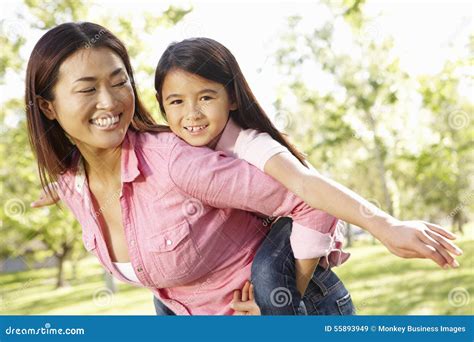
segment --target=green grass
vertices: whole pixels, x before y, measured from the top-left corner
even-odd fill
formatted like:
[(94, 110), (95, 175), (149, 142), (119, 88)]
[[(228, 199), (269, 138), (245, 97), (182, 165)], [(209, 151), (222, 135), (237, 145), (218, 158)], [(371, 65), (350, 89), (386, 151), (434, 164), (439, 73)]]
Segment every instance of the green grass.
[[(368, 242), (360, 243), (348, 250), (352, 255), (348, 262), (335, 270), (351, 293), (358, 312), (362, 315), (409, 315), (413, 314), (432, 315), (473, 315), (474, 299), (469, 296), (474, 293), (474, 241), (466, 238), (472, 235), (470, 231), (457, 243), (465, 252), (458, 260), (461, 265), (457, 270), (445, 270), (440, 268), (431, 261), (425, 260), (402, 259), (391, 255), (382, 245), (373, 245)], [(102, 268), (94, 258), (86, 258), (80, 262), (78, 270), (79, 276), (76, 281), (69, 281), (69, 285), (60, 289), (55, 289), (55, 269), (43, 269), (4, 274), (0, 274), (0, 314), (36, 315), (153, 315), (154, 311), (151, 292), (146, 289), (132, 287), (119, 282), (117, 293), (110, 295), (104, 293), (104, 280)], [(68, 279), (71, 275), (70, 265), (66, 264), (65, 272)], [(453, 296), (453, 300), (449, 299), (450, 291)]]
[(470, 298), (474, 291), (474, 240), (468, 240), (466, 236), (473, 236), (470, 232), (456, 242), (463, 251), (463, 255), (457, 258), (461, 266), (457, 269), (442, 269), (430, 260), (412, 259), (401, 259), (391, 254), (381, 245), (372, 245), (368, 243), (347, 250), (351, 253), (351, 257), (342, 267), (334, 269), (350, 292), (359, 315), (474, 315), (474, 298)]

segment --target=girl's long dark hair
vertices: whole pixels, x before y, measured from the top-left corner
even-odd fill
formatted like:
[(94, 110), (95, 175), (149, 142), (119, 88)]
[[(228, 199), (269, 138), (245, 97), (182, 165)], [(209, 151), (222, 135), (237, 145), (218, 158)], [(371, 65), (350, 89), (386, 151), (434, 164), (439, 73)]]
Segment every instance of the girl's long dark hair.
[(92, 48), (108, 48), (118, 55), (122, 60), (128, 74), (135, 97), (135, 111), (129, 128), (136, 131), (170, 131), (167, 127), (158, 125), (143, 105), (139, 97), (135, 86), (132, 68), (126, 48), (120, 40), (104, 27), (90, 22), (68, 23), (59, 25), (50, 30), (42, 36), (33, 49), (27, 66), (25, 98), (29, 139), (33, 151), (37, 159), (40, 180), (43, 187), (52, 182), (57, 180), (57, 176), (63, 173), (72, 167), (74, 152), (76, 148), (69, 140), (57, 121), (47, 119), (39, 106), (38, 100), (40, 97), (50, 101), (54, 100), (53, 90), (57, 81), (59, 69), (63, 61), (78, 50)]
[(207, 38), (193, 38), (170, 44), (165, 51), (160, 59), (155, 72), (155, 88), (161, 112), (166, 119), (162, 95), (163, 82), (168, 72), (174, 69), (180, 69), (218, 83), (224, 85), (230, 97), (237, 105), (237, 110), (229, 112), (231, 117), (242, 129), (253, 129), (267, 133), (275, 140), (287, 148), (303, 165), (307, 166), (303, 154), (297, 150), (273, 124), (254, 96), (234, 56), (225, 46), (214, 40)]

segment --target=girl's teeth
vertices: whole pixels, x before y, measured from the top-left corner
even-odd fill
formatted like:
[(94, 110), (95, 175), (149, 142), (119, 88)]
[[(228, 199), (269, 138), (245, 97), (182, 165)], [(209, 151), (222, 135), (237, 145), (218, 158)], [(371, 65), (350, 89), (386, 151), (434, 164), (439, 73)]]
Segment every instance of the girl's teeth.
[(189, 131), (194, 132), (204, 129), (206, 127), (205, 125), (203, 126), (187, 127), (186, 127)]

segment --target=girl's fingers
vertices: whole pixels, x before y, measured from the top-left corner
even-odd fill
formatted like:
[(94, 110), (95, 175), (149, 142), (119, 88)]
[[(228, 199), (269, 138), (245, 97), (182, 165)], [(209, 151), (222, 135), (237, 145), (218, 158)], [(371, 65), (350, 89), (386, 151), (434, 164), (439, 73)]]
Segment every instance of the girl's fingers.
[(249, 299), (252, 301), (254, 301), (255, 297), (254, 296), (254, 288), (253, 284), (250, 284)]
[(242, 290), (241, 297), (242, 302), (246, 302), (249, 298), (249, 292), (250, 282), (248, 281), (247, 280)]
[(462, 250), (460, 249), (454, 244), (447, 240), (446, 239), (446, 238), (439, 234), (434, 231), (428, 230), (426, 230), (426, 233), (439, 243), (447, 250), (451, 253), (458, 255), (462, 255)]
[(436, 247), (432, 246), (432, 239), (423, 234), (421, 240), (420, 248), (423, 255), (427, 258), (431, 259), (440, 266), (440, 267), (445, 268), (446, 263), (449, 263), (448, 259), (445, 258)]
[(240, 301), (241, 293), (240, 295), (240, 290), (234, 290), (233, 297), (233, 302), (238, 302)]
[(247, 312), (248, 312), (255, 309), (255, 303), (250, 301), (245, 301), (247, 302), (235, 302), (232, 304), (232, 308), (234, 311)]
[(456, 239), (457, 237), (456, 235), (450, 232), (444, 228), (438, 225), (431, 223), (423, 221), (423, 225), (424, 223), (427, 227), (441, 235), (452, 240)]
[(430, 245), (435, 248), (438, 253), (442, 255), (442, 256), (450, 266), (455, 267), (455, 259), (446, 250), (443, 245), (442, 245), (428, 234), (422, 234), (421, 239), (426, 243)]

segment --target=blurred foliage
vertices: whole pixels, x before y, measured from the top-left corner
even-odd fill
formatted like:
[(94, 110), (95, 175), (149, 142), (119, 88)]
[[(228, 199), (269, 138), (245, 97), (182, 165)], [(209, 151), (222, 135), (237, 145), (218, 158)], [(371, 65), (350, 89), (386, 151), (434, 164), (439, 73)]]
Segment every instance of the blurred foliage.
[[(286, 130), (297, 145), (305, 152), (316, 168), (356, 191), (383, 209), (401, 218), (410, 219), (419, 218), (454, 226), (462, 232), (462, 225), (468, 221), (467, 213), (474, 208), (473, 159), (472, 147), (474, 127), (472, 120), (473, 100), (460, 96), (459, 88), (463, 82), (472, 88), (472, 79), (467, 68), (472, 67), (472, 58), (447, 63), (440, 75), (428, 75), (416, 80), (402, 70), (390, 37), (382, 37), (369, 18), (364, 17), (363, 2), (345, 0), (337, 4), (325, 2), (332, 16), (327, 22), (309, 31), (302, 26), (303, 17), (289, 17), (289, 29), (281, 38), (281, 43), (275, 57), (279, 70), (287, 76), (287, 84), (281, 86), (281, 93), (275, 104), (277, 115), (285, 116)], [(343, 23), (352, 39), (346, 51), (337, 45), (334, 25)], [(307, 78), (307, 70), (314, 70), (316, 81)], [(314, 86), (320, 80), (321, 85)]]

